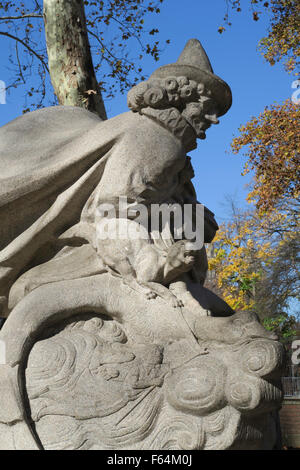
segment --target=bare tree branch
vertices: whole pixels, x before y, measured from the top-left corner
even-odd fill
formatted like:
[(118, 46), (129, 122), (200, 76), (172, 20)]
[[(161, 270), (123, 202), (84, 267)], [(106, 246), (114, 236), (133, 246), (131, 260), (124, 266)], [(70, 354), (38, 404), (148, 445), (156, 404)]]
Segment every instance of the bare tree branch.
[(43, 58), (38, 54), (27, 44), (22, 40), (21, 39), (6, 32), (0, 31), (0, 35), (6, 36), (19, 42), (26, 48), (37, 58), (38, 58), (43, 65), (45, 69), (49, 72), (48, 66), (47, 65)]
[(110, 56), (117, 61), (120, 60), (129, 64), (130, 65), (134, 65), (129, 60), (123, 57), (124, 58), (119, 58), (114, 55), (105, 45), (101, 40), (95, 33), (88, 29), (87, 28), (87, 32), (95, 38), (99, 43), (103, 49), (105, 49), (109, 56)]
[(24, 15), (16, 16), (12, 16), (0, 17), (0, 21), (13, 20), (19, 19), (32, 18), (43, 18), (43, 16), (38, 14), (26, 14)]
[(19, 58), (18, 47), (18, 42), (17, 40), (15, 44), (16, 52), (16, 56), (18, 64), (20, 77), (22, 78), (24, 84), (26, 83), (23, 75), (20, 62)]

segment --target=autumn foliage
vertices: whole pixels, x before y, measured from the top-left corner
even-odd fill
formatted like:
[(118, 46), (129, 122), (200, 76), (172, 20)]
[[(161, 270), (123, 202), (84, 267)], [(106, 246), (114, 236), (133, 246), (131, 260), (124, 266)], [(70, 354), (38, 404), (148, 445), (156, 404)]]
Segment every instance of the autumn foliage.
[(224, 19), (224, 24), (218, 28), (219, 33), (223, 33), (226, 29), (226, 26), (231, 26), (231, 18), (230, 11), (234, 11), (238, 13), (245, 9), (249, 10), (253, 20), (258, 21), (263, 15), (269, 16), (270, 20), (267, 35), (260, 40), (259, 47), (266, 61), (273, 65), (277, 62), (284, 61), (285, 69), (290, 72), (295, 70), (296, 76), (300, 63), (300, 4), (299, 0), (249, 0), (245, 3), (240, 0), (225, 0), (226, 8)]
[[(299, 211), (300, 179), (300, 105), (288, 99), (282, 104), (275, 104), (267, 107), (258, 117), (254, 117), (239, 129), (240, 135), (232, 140), (231, 148), (234, 154), (243, 154), (245, 161), (243, 174), (253, 174), (252, 186), (247, 198), (251, 209), (244, 211), (238, 210), (233, 203), (229, 222), (222, 224), (213, 243), (213, 255), (209, 258), (210, 278), (232, 308), (236, 310), (254, 310), (264, 322), (266, 328), (277, 332), (285, 339), (294, 334), (293, 327), (297, 313), (295, 309), (296, 302), (300, 300), (300, 215)], [(266, 37), (262, 38), (259, 45), (265, 59), (273, 66), (276, 62), (284, 61), (285, 69), (298, 75), (300, 51), (300, 0), (249, 0), (246, 7), (251, 11), (253, 20), (258, 21), (263, 14), (269, 14), (270, 22)], [(230, 26), (230, 11), (241, 12), (246, 3), (240, 0), (226, 0), (227, 9), (224, 19), (224, 24)], [(221, 26), (218, 32), (223, 33), (226, 28)], [(292, 309), (294, 315), (288, 315)]]
[(240, 128), (240, 135), (232, 141), (232, 149), (235, 154), (242, 152), (245, 159), (244, 174), (251, 172), (253, 176), (253, 182), (248, 198), (250, 209), (246, 211), (238, 210), (232, 202), (231, 221), (222, 225), (214, 241), (214, 254), (209, 261), (210, 270), (214, 273), (215, 282), (218, 289), (232, 308), (236, 310), (254, 310), (265, 321), (268, 328), (275, 327), (281, 318), (280, 324), (285, 335), (291, 333), (290, 325), (294, 320), (288, 316), (290, 305), (299, 300), (300, 284), (299, 262), (300, 258), (300, 205), (299, 201), (300, 187), (300, 134), (299, 130), (300, 114), (300, 106), (287, 99), (282, 105), (277, 104), (267, 107), (258, 117), (254, 117), (245, 125)]
[(232, 141), (232, 152), (237, 153), (246, 148), (245, 156), (247, 160), (244, 168), (244, 175), (252, 170), (254, 174), (254, 181), (252, 190), (248, 196), (248, 201), (254, 201), (259, 211), (266, 212), (275, 208), (277, 203), (283, 199), (298, 199), (300, 192), (300, 134), (299, 130), (300, 116), (300, 106), (287, 99), (282, 105), (277, 104), (266, 108), (258, 117), (254, 117), (245, 125), (239, 129), (241, 135)]
[(299, 270), (300, 234), (299, 203), (291, 200), (280, 203), (275, 210), (262, 214), (252, 208), (246, 211), (239, 210), (232, 203), (230, 222), (222, 224), (213, 243), (213, 255), (209, 260), (209, 267), (214, 278), (217, 289), (221, 291), (228, 304), (235, 310), (254, 310), (262, 318), (288, 314), (290, 302), (299, 298), (300, 282)]
[(272, 13), (272, 17), (268, 35), (260, 40), (260, 48), (263, 53), (265, 59), (272, 65), (284, 59), (285, 61), (285, 67), (287, 71), (296, 71), (300, 64), (300, 4), (299, 0), (273, 0), (269, 2), (264, 2), (265, 6), (267, 4)]
[(294, 316), (289, 315), (291, 305), (300, 300), (300, 204), (299, 200), (300, 190), (300, 134), (299, 130), (300, 106), (288, 100), (281, 105), (273, 105), (266, 108), (258, 117), (254, 117), (245, 125), (240, 128), (240, 135), (232, 141), (232, 151), (237, 154), (242, 151), (245, 159), (244, 174), (251, 172), (253, 176), (253, 182), (248, 198), (250, 209), (246, 211), (238, 210), (232, 202), (230, 222), (221, 225), (213, 244), (215, 252), (209, 261), (209, 267), (214, 276), (216, 286), (230, 306), (235, 310), (254, 310), (263, 320), (267, 328), (282, 331), (282, 338), (287, 338), (293, 334), (292, 326), (295, 322), (295, 308), (293, 307)]

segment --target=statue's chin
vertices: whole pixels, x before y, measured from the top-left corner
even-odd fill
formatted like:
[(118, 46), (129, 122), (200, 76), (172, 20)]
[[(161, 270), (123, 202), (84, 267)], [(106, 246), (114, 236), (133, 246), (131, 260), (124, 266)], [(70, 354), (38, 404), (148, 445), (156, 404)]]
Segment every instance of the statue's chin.
[(212, 125), (205, 121), (201, 121), (196, 124), (194, 122), (194, 129), (196, 132), (197, 137), (202, 140), (206, 138), (206, 130), (210, 128), (211, 126)]
[(206, 134), (204, 130), (197, 130), (197, 137), (202, 140), (206, 139)]

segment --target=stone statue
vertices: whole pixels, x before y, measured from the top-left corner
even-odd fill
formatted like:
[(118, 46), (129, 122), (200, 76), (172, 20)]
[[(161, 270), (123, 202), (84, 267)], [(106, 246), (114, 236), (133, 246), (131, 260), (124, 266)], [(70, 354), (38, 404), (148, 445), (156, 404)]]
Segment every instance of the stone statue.
[[(208, 58), (199, 41), (192, 38), (187, 44), (177, 62), (157, 69), (148, 80), (132, 88), (128, 94), (129, 112), (105, 121), (84, 109), (60, 106), (42, 109), (14, 120), (0, 130), (0, 315), (8, 317), (0, 333), (0, 340), (5, 346), (5, 360), (0, 366), (0, 449), (255, 449), (272, 448), (276, 440), (274, 414), (281, 401), (280, 375), (283, 358), (282, 348), (275, 335), (265, 330), (252, 312), (235, 312), (221, 299), (204, 287), (207, 265), (205, 246), (197, 247), (192, 239), (185, 236), (178, 240), (174, 221), (149, 228), (153, 206), (161, 204), (192, 207), (190, 222), (194, 228), (198, 203), (192, 180), (194, 173), (188, 152), (196, 148), (196, 138), (204, 139), (206, 130), (231, 107), (231, 91), (227, 84), (214, 74)], [(212, 212), (204, 208), (204, 243), (211, 242), (218, 228)], [(111, 229), (124, 227), (133, 232), (143, 229), (144, 236), (136, 239), (112, 236)], [(107, 237), (102, 237), (98, 227), (107, 220), (98, 208), (106, 206), (114, 211), (107, 227)], [(139, 222), (135, 208), (145, 207), (145, 226)], [(120, 197), (126, 198), (126, 216), (120, 210)]]

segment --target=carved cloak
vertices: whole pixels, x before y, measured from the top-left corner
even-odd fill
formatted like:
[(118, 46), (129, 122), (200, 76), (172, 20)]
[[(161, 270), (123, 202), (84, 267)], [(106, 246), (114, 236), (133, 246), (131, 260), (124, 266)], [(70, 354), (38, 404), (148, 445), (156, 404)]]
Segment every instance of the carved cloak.
[[(46, 254), (51, 253), (51, 245), (68, 229), (79, 222), (83, 208), (96, 187), (99, 201), (116, 202), (119, 196), (124, 195), (130, 200), (137, 200), (145, 203), (160, 202), (169, 197), (176, 188), (178, 181), (177, 176), (186, 163), (185, 151), (181, 143), (171, 132), (147, 117), (136, 113), (128, 112), (106, 121), (81, 108), (58, 106), (36, 111), (17, 118), (0, 129), (0, 315), (5, 313), (7, 296), (12, 285), (21, 273), (46, 260), (40, 253), (43, 247), (47, 245)], [(216, 223), (208, 210), (205, 216), (210, 219), (206, 226), (206, 231)]]

